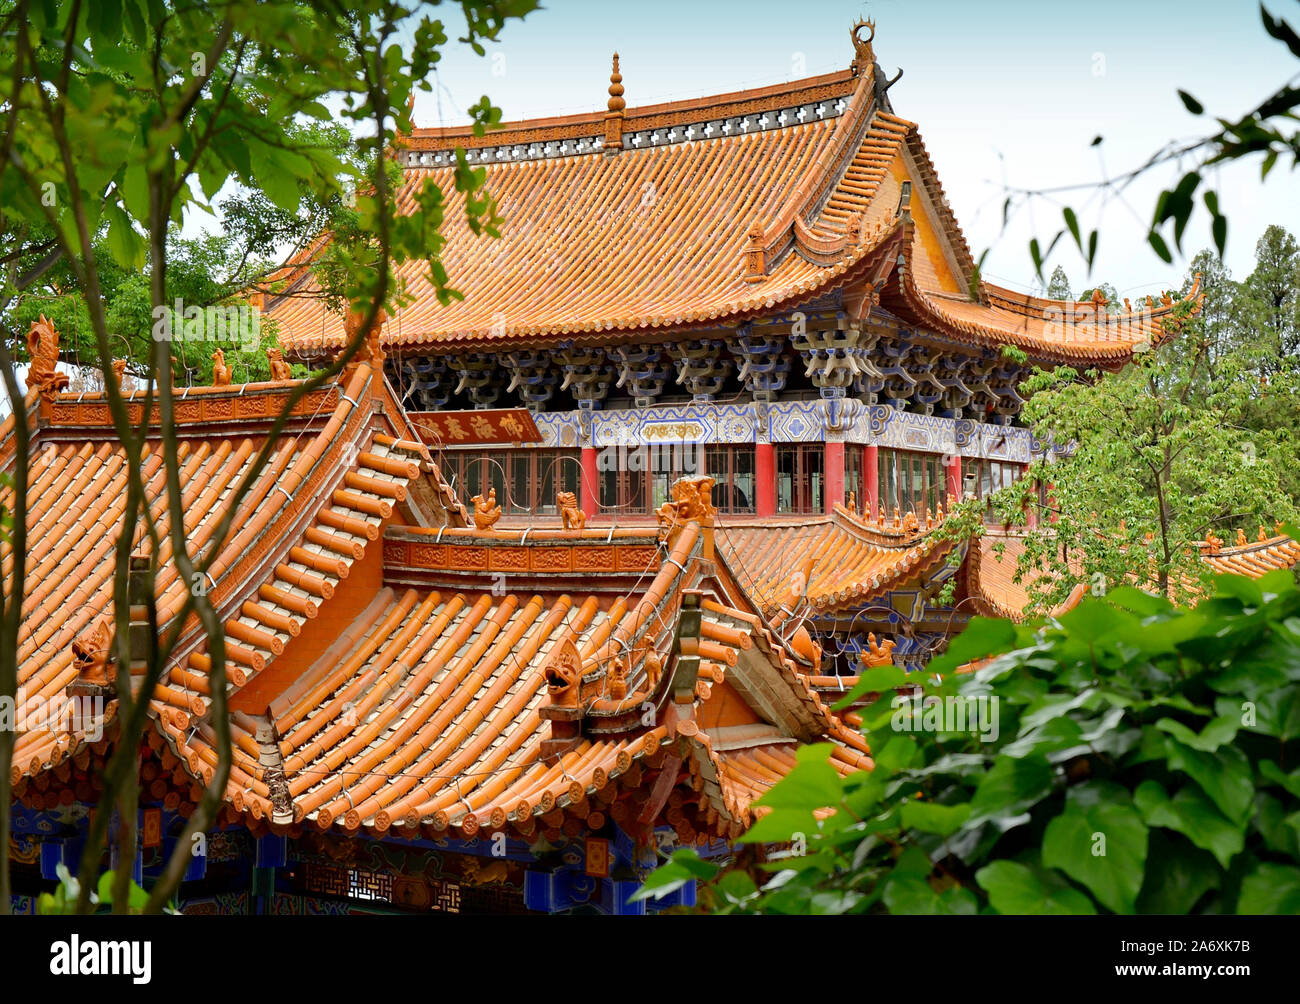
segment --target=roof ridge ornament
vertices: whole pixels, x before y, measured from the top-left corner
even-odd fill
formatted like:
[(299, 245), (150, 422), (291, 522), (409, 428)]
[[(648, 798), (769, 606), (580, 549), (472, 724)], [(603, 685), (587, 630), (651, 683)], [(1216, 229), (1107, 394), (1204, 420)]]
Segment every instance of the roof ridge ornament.
[[(857, 19), (851, 31), (851, 38), (854, 46), (855, 56), (850, 66), (854, 76), (860, 75), (871, 68), (875, 61), (873, 45), (875, 34), (875, 21), (869, 18), (867, 19)], [(868, 29), (869, 35), (864, 39), (859, 35), (863, 28)]]
[(612, 59), (612, 69), (608, 91), (609, 97), (605, 119), (605, 133), (604, 150), (607, 155), (614, 155), (622, 149), (622, 128), (626, 103), (623, 97), (624, 91), (622, 84), (623, 78), (619, 70), (619, 54), (615, 52)]
[(41, 314), (38, 320), (31, 322), (27, 338), (29, 365), (26, 380), (27, 387), (37, 391), (42, 402), (48, 402), (60, 391), (64, 390), (69, 384), (69, 376), (56, 370), (59, 359), (59, 334), (53, 322)]

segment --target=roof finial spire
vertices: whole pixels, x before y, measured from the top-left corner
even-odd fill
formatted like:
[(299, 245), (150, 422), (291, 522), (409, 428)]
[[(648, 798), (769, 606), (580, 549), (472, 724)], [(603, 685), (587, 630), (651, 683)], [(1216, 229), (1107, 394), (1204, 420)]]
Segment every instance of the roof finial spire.
[[(851, 68), (855, 77), (873, 66), (874, 62), (873, 42), (875, 31), (875, 22), (871, 19), (857, 19), (851, 31), (851, 36), (855, 52), (855, 56), (851, 64)], [(869, 33), (865, 40), (861, 37), (860, 32), (865, 28)]]
[(622, 149), (622, 125), (626, 103), (623, 97), (622, 75), (619, 71), (619, 55), (615, 51), (612, 62), (612, 70), (610, 78), (608, 109), (605, 119), (605, 139), (604, 148), (607, 153), (615, 153)]

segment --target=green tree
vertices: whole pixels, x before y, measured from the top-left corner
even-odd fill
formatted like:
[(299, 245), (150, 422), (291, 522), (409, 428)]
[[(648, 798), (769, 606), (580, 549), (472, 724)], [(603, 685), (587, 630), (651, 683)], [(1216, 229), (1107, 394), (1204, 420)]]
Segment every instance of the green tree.
[[(67, 268), (82, 309), (128, 477), (113, 583), (114, 655), (119, 666), (129, 664), (127, 571), (135, 540), (144, 539), (150, 560), (145, 589), (151, 632), (137, 691), (129, 673), (117, 674), (118, 735), (80, 865), (76, 909), (87, 912), (113, 811), (118, 811), (124, 861), (133, 856), (139, 791), (136, 759), (151, 697), (189, 618), (197, 616), (211, 653), (211, 725), (218, 741), (215, 773), (144, 908), (159, 911), (184, 875), (192, 835), (209, 828), (230, 774), (223, 625), (205, 591), (192, 590), (174, 619), (159, 625), (153, 587), (165, 534), (180, 580), (199, 582), (223, 547), (241, 501), (258, 479), (296, 402), (337, 375), (361, 347), (359, 335), (322, 369), (294, 387), (231, 496), (209, 549), (193, 554), (186, 539), (175, 417), (176, 383), (171, 342), (152, 338), (140, 375), (161, 416), (158, 432), (133, 428), (112, 370), (115, 336), (109, 325), (110, 300), (123, 324), (138, 318), (140, 274), (147, 277), (150, 317), (167, 308), (176, 281), (203, 290), (204, 276), (179, 264), (175, 232), (188, 210), (203, 210), (231, 181), (288, 215), (300, 212), (304, 185), (322, 208), (345, 198), (359, 222), (355, 239), (336, 242), (337, 294), (362, 316), (363, 331), (396, 296), (395, 271), (404, 261), (428, 261), (430, 281), (442, 297), (454, 294), (438, 256), (446, 194), (429, 178), (401, 209), (395, 203), (389, 153), (398, 132), (410, 132), (409, 102), (415, 88), (432, 89), (429, 77), (449, 38), (428, 4), (401, 5), (381, 0), (192, 3), (11, 0), (0, 5), (0, 239), (6, 240), (0, 318), (9, 319), (16, 301), (53, 268)], [(0, 375), (15, 413), (11, 528), (13, 572), (0, 597), (0, 697), (15, 695), (24, 585), (29, 430), (9, 348), (21, 333), (0, 331)], [(535, 0), (462, 0), (454, 6), (466, 21), (462, 41), (481, 55), (507, 22), (536, 8)], [(481, 171), (460, 156), (452, 176), (470, 226), (493, 235), (496, 217)], [(168, 524), (161, 530), (140, 472), (148, 437), (160, 439)], [(9, 910), (8, 863), (11, 773), (0, 770), (0, 912)], [(107, 891), (115, 913), (130, 909), (130, 869), (120, 868)], [(470, 109), (478, 132), (501, 117), (485, 98)], [(346, 156), (324, 139), (339, 121), (355, 137)], [(0, 731), (0, 764), (11, 762), (14, 733)], [(248, 255), (261, 254), (277, 232), (268, 223)], [(215, 245), (190, 248), (189, 265), (199, 266)], [(105, 294), (126, 286), (121, 303)]]
[(1295, 238), (1281, 226), (1274, 225), (1267, 228), (1256, 244), (1256, 267), (1242, 285), (1239, 308), (1248, 343), (1254, 344), (1262, 374), (1267, 376), (1300, 366), (1300, 247)]
[(1051, 299), (1064, 301), (1074, 299), (1067, 274), (1062, 266), (1057, 265), (1052, 272), (1046, 291), (1046, 296)]
[(1284, 438), (1272, 430), (1244, 428), (1241, 419), (1249, 404), (1244, 381), (1228, 379), (1219, 387), (1205, 382), (1208, 342), (1184, 330), (1173, 343), (1142, 354), (1117, 374), (1081, 373), (1068, 367), (1036, 372), (1025, 383), (1028, 401), (1023, 415), (1042, 441), (1070, 445), (1064, 457), (1049, 451), (1032, 463), (1025, 478), (994, 496), (993, 509), (1008, 523), (1023, 525), (1025, 508), (1040, 505), (1037, 485), (1047, 486), (1047, 501), (1036, 529), (1027, 531), (1017, 571), (1038, 610), (1061, 603), (1081, 579), (1097, 592), (1125, 584), (1147, 587), (1180, 600), (1192, 599), (1203, 587), (1208, 573), (1198, 545), (1212, 530), (1230, 544), (1240, 527), (1254, 539), (1258, 527), (1294, 517), (1294, 502), (1283, 488)]
[[(767, 811), (742, 839), (761, 852), (721, 866), (684, 849), (649, 877), (638, 897), (662, 895), (691, 880), (700, 881), (699, 910), (718, 913), (1300, 914), (1300, 832), (1295, 811), (1300, 782), (1292, 751), (1300, 732), (1300, 588), (1282, 571), (1257, 580), (1223, 576), (1217, 596), (1188, 611), (1132, 588), (1120, 588), (1042, 626), (977, 618), (923, 677), (888, 667), (869, 671), (841, 706), (877, 691), (884, 695), (860, 711), (876, 768), (842, 777), (827, 761), (827, 746), (804, 748), (794, 770), (756, 802)], [(993, 655), (998, 657), (973, 673), (956, 674), (959, 664)], [(924, 694), (915, 701), (895, 695), (903, 682)], [(977, 716), (958, 723), (950, 710), (960, 705)]]

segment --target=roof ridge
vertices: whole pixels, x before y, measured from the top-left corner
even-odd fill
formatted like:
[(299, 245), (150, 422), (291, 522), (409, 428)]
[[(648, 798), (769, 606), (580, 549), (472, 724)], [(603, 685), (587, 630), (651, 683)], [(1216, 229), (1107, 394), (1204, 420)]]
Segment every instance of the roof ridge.
[[(840, 96), (853, 90), (854, 75), (848, 68), (775, 84), (691, 98), (627, 107), (623, 110), (624, 134), (647, 128), (649, 119), (655, 120), (653, 127), (660, 128), (689, 124), (701, 112), (719, 110), (718, 119), (765, 110), (776, 110), (787, 97), (804, 97), (795, 104), (808, 104), (816, 98)], [(514, 134), (526, 134), (531, 143), (576, 136), (575, 127), (589, 126), (593, 136), (602, 132), (606, 109), (594, 108), (589, 112), (507, 121), (483, 135), (475, 135), (473, 125), (417, 128), (403, 138), (406, 149), (419, 150), (453, 149), (458, 146), (468, 148), (499, 145), (501, 139), (519, 141)]]

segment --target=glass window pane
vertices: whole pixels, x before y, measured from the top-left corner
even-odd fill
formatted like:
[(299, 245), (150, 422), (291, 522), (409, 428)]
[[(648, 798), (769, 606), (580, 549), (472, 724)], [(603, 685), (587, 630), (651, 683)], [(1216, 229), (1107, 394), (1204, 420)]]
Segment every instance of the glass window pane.
[(796, 454), (788, 445), (776, 446), (777, 484), (777, 492), (778, 512), (794, 512), (796, 471)]
[(733, 513), (751, 513), (755, 511), (755, 449), (751, 446), (740, 445), (729, 448), (733, 471), (731, 500)]
[(824, 511), (824, 454), (822, 445), (804, 446), (803, 452), (806, 474), (806, 490), (803, 513), (819, 513)]

